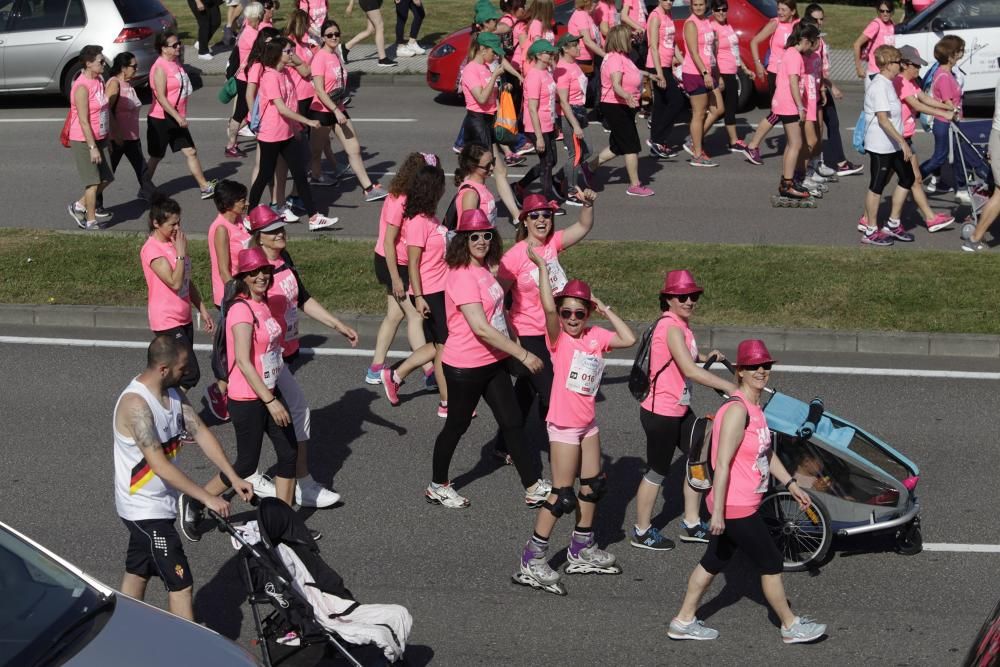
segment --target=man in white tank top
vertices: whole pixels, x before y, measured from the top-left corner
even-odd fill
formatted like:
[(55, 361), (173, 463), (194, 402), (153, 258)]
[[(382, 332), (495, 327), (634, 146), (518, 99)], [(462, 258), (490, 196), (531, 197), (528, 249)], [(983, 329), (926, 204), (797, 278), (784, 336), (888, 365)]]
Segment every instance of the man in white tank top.
[(204, 424), (178, 387), (187, 362), (188, 352), (176, 339), (161, 334), (151, 342), (147, 351), (147, 368), (123, 390), (114, 410), (113, 423), (116, 510), (130, 532), (121, 592), (142, 601), (150, 576), (156, 576), (163, 580), (168, 592), (169, 612), (193, 621), (192, 579), (189, 565), (174, 524), (177, 515), (178, 493), (187, 494), (223, 516), (229, 516), (229, 502), (206, 492), (172, 463), (185, 443), (196, 442), (208, 459), (234, 482), (234, 488), (245, 501), (253, 496), (252, 485), (237, 476), (217, 439)]

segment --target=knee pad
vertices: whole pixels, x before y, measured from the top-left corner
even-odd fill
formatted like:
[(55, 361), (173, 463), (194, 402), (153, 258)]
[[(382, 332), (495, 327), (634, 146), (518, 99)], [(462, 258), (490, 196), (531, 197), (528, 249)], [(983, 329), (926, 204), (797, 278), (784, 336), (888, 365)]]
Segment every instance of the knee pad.
[(658, 473), (651, 469), (650, 469), (644, 474), (643, 479), (650, 484), (658, 486), (662, 486), (662, 484), (665, 478), (665, 475)]
[(580, 479), (581, 486), (590, 486), (591, 493), (585, 493), (581, 490), (578, 494), (579, 499), (585, 501), (592, 503), (597, 503), (605, 495), (607, 488), (607, 474), (603, 472), (594, 477)]
[(558, 518), (565, 514), (573, 512), (577, 506), (577, 499), (573, 492), (573, 487), (552, 488), (552, 493), (555, 493), (557, 497), (555, 503), (550, 503), (546, 500), (541, 506), (549, 511), (553, 516)]

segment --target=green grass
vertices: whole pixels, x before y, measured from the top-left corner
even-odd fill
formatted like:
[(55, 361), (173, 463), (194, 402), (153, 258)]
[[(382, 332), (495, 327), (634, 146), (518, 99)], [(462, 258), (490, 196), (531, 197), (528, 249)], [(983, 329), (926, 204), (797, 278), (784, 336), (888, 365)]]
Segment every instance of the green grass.
[[(901, 251), (872, 249), (587, 241), (562, 256), (569, 274), (589, 281), (597, 294), (627, 319), (646, 322), (656, 315), (656, 296), (666, 268), (689, 267), (707, 291), (699, 306), (698, 324), (719, 325), (1000, 334), (1000, 320), (993, 315), (1000, 310), (1000, 256), (934, 251)], [(0, 303), (145, 306), (147, 292), (137, 258), (144, 238), (138, 235), (85, 235), (5, 229), (0, 232), (0, 263), (7, 268), (0, 289)], [(292, 252), (312, 294), (335, 312), (378, 314), (384, 310), (384, 293), (376, 283), (371, 268), (372, 241), (292, 240)], [(208, 252), (204, 241), (191, 241), (189, 246), (194, 265), (194, 279), (204, 295), (210, 293)]]

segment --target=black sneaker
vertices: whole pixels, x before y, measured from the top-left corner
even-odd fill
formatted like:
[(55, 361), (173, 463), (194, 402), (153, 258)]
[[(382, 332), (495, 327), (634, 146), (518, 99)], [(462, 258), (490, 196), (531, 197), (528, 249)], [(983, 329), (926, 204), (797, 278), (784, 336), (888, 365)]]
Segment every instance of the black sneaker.
[(308, 531), (314, 542), (317, 542), (322, 539), (323, 535), (320, 531), (315, 529), (309, 528)]
[(198, 542), (201, 538), (201, 533), (199, 527), (204, 519), (204, 506), (196, 500), (185, 494), (180, 494), (178, 501), (180, 520), (180, 528), (182, 533), (186, 539), (192, 542)]
[(684, 542), (695, 543), (708, 543), (710, 534), (708, 524), (702, 520), (697, 526), (689, 527), (682, 519), (681, 524), (682, 531), (679, 536), (680, 540)]
[(651, 527), (641, 534), (633, 527), (631, 533), (631, 538), (630, 542), (631, 546), (650, 550), (667, 551), (675, 548), (675, 543), (671, 540), (663, 536), (655, 527)]
[(385, 57), (378, 60), (378, 66), (387, 68), (392, 67), (397, 67), (397, 62), (389, 57)]

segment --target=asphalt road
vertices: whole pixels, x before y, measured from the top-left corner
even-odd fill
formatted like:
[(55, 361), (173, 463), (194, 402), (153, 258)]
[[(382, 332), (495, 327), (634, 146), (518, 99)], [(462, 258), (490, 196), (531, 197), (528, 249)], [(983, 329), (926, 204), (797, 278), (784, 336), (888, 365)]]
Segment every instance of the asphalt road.
[[(603, 189), (593, 238), (770, 244), (855, 245), (860, 239), (855, 227), (868, 181), (866, 175), (843, 178), (813, 210), (771, 208), (768, 197), (776, 190), (780, 169), (779, 130), (771, 133), (764, 166), (753, 166), (735, 153), (720, 155), (718, 169), (694, 169), (686, 164), (686, 153), (670, 161), (640, 160), (641, 177), (658, 192), (652, 199), (626, 197), (624, 167), (620, 159), (598, 173)], [(7, 157), (0, 166), (7, 208), (0, 225), (50, 229), (76, 229), (64, 206), (79, 194), (78, 179), (70, 153), (59, 144), (58, 135), (65, 112), (61, 99), (28, 97), (0, 99), (0, 141)], [(418, 79), (398, 81), (392, 86), (365, 83), (355, 97), (351, 111), (365, 151), (366, 167), (385, 184), (395, 164), (411, 150), (437, 151), (450, 171), (455, 164), (450, 150), (465, 109), (441, 103)], [(211, 78), (191, 99), (188, 117), (209, 178), (236, 178), (249, 183), (252, 161), (224, 158), (226, 107), (217, 102), (218, 78)], [(314, 188), (319, 203), (343, 221), (343, 231), (330, 232), (339, 236), (376, 237), (379, 204), (365, 204), (354, 178), (337, 188)], [(177, 197), (185, 210), (184, 223), (189, 231), (205, 232), (216, 213), (211, 202), (201, 202), (180, 154), (166, 157), (155, 178), (164, 191)], [(127, 163), (106, 195), (107, 206), (115, 213), (114, 230), (146, 230), (146, 203), (132, 198), (137, 188)], [(850, 147), (851, 130), (861, 105), (861, 87), (850, 83), (845, 98), (839, 102), (843, 139), (850, 160), (867, 162)], [(928, 234), (922, 225), (916, 232), (917, 242), (896, 247), (958, 249), (960, 241), (956, 230)], [(725, 132), (720, 126), (708, 140), (708, 151), (715, 155), (725, 150)], [(757, 110), (740, 115), (741, 135), (753, 131), (744, 124), (757, 122), (766, 112)], [(587, 132), (596, 150), (606, 145), (607, 136), (594, 124)], [(929, 157), (933, 142), (929, 135), (916, 135), (917, 153)], [(932, 206), (939, 210), (955, 209), (951, 194), (932, 197)], [(922, 222), (916, 208), (906, 208), (904, 224), (911, 227)], [(677, 126), (675, 138), (679, 143), (686, 134), (686, 126)], [(957, 207), (959, 221), (969, 213), (968, 207)], [(644, 141), (649, 132), (640, 120), (640, 135)]]
[[(415, 617), (409, 656), (413, 664), (470, 665), (552, 664), (865, 664), (932, 665), (957, 664), (996, 599), (1000, 554), (932, 551), (904, 558), (879, 539), (838, 541), (832, 558), (816, 572), (785, 575), (792, 606), (829, 624), (829, 638), (814, 646), (785, 647), (748, 567), (738, 561), (714, 584), (699, 614), (722, 633), (715, 643), (671, 642), (664, 633), (702, 548), (684, 544), (668, 554), (629, 548), (624, 531), (633, 519), (632, 498), (643, 469), (644, 443), (635, 403), (626, 390), (624, 368), (608, 369), (598, 410), (611, 488), (598, 513), (598, 539), (620, 558), (622, 576), (567, 576), (568, 597), (562, 598), (512, 585), (509, 578), (535, 515), (524, 507), (514, 470), (495, 466), (488, 454), (495, 423), (484, 405), (458, 450), (452, 468), (453, 480), (472, 501), (472, 508), (460, 512), (427, 505), (420, 496), (429, 478), (431, 448), (442, 423), (434, 414), (434, 398), (413, 385), (403, 386), (403, 405), (393, 409), (378, 389), (360, 382), (366, 358), (314, 357), (296, 372), (314, 409), (311, 462), (316, 478), (333, 483), (345, 498), (342, 506), (303, 513), (310, 525), (323, 530), (322, 553), (362, 601), (404, 603)], [(112, 489), (111, 412), (118, 393), (143, 364), (142, 350), (1, 344), (0, 372), (8, 381), (2, 409), (4, 427), (0, 518), (116, 587), (122, 572), (126, 533), (115, 514)], [(921, 466), (920, 498), (926, 543), (1000, 543), (993, 420), (1000, 407), (994, 381), (780, 373), (772, 381), (781, 391), (805, 399), (820, 393), (831, 410), (879, 434)], [(251, 633), (249, 608), (242, 606), (234, 552), (222, 535), (210, 534), (187, 549), (196, 580), (196, 614), (210, 626), (247, 646)], [(887, 366), (888, 360), (870, 356), (794, 355), (782, 361), (813, 365)], [(666, 507), (656, 521), (671, 536), (678, 526), (678, 476), (669, 480)], [(178, 458), (181, 468), (204, 482), (212, 472), (195, 446)], [(562, 520), (553, 536), (554, 555), (562, 549), (572, 525)], [(213, 428), (231, 456), (234, 452), (232, 427), (224, 424)], [(706, 390), (695, 390), (699, 413), (718, 404)], [(972, 369), (971, 361), (937, 362), (935, 368)], [(148, 601), (165, 606), (164, 593), (154, 584)], [(93, 331), (61, 330), (61, 336), (91, 338)], [(44, 335), (36, 329), (12, 329), (7, 335)], [(538, 444), (543, 434), (535, 421), (528, 436)], [(924, 361), (893, 358), (897, 366)], [(274, 460), (266, 445), (262, 466)], [(975, 367), (996, 372), (996, 362)], [(203, 385), (191, 393), (199, 402)]]

